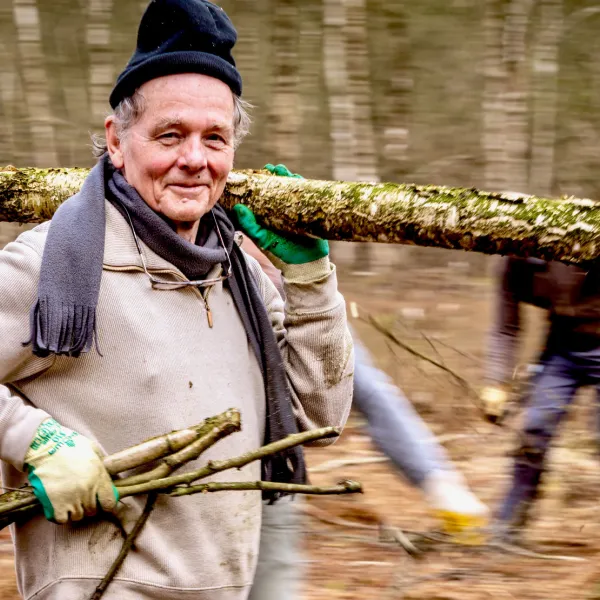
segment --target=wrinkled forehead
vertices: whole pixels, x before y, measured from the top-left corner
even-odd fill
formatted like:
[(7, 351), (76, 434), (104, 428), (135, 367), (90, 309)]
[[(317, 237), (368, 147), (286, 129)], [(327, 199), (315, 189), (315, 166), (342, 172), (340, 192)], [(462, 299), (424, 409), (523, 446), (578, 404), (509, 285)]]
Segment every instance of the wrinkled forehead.
[(183, 120), (187, 118), (196, 118), (202, 116), (230, 121), (234, 111), (234, 100), (233, 95), (229, 87), (221, 81), (209, 76), (193, 73), (164, 76), (150, 80), (141, 86), (139, 90), (144, 99), (148, 113), (158, 119), (163, 119)]

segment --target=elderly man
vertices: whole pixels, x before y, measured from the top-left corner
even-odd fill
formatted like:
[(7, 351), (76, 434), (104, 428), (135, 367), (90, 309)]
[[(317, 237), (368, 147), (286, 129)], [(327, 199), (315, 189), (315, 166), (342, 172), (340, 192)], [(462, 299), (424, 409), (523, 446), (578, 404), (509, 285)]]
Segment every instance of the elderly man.
[[(105, 122), (107, 149), (77, 195), (62, 205), (52, 220), (21, 236), (0, 254), (0, 444), (4, 485), (14, 489), (29, 480), (43, 506), (45, 515), (14, 528), (18, 580), (22, 596), (38, 600), (88, 599), (120, 550), (121, 534), (107, 519), (77, 521), (101, 509), (114, 511), (127, 530), (140, 515), (145, 499), (128, 498), (120, 502), (99, 455), (114, 452), (148, 437), (190, 425), (234, 405), (241, 410), (244, 430), (203, 454), (203, 461), (237, 455), (301, 429), (344, 424), (351, 403), (353, 364), (352, 343), (326, 242), (310, 239), (287, 240), (260, 229), (246, 210), (242, 219), (262, 246), (268, 237), (271, 256), (283, 273), (286, 305), (257, 263), (239, 248), (232, 223), (218, 203), (233, 163), (234, 150), (248, 124), (240, 96), (242, 83), (231, 54), (237, 34), (223, 10), (204, 0), (153, 0), (142, 17), (136, 50), (109, 97), (114, 112)], [(174, 498), (160, 497), (153, 513), (105, 597), (121, 600), (146, 599), (242, 600), (246, 598), (253, 578), (259, 542), (261, 495), (255, 491)], [(306, 478), (302, 452), (297, 449), (214, 479), (301, 482)]]

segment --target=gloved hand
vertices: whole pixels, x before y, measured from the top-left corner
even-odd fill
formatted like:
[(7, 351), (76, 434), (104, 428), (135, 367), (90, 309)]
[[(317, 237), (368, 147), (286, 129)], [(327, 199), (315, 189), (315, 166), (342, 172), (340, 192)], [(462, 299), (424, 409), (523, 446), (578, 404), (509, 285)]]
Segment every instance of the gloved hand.
[(509, 393), (507, 390), (500, 386), (486, 386), (481, 390), (480, 397), (483, 405), (483, 409), (487, 420), (493, 423), (500, 425), (507, 411), (507, 406), (510, 398)]
[(468, 544), (479, 544), (483, 542), (483, 531), (488, 523), (489, 515), (489, 509), (473, 494), (460, 474), (456, 472), (443, 470), (435, 470), (424, 481), (422, 487), (428, 501), (435, 514), (442, 522), (445, 532), (454, 536), (457, 541)]
[[(320, 239), (301, 236), (284, 236), (271, 231), (258, 224), (252, 211), (246, 205), (238, 204), (233, 207), (239, 223), (242, 229), (268, 257), (275, 266), (285, 274), (287, 265), (304, 265), (328, 256), (329, 252), (328, 241)], [(274, 166), (268, 163), (264, 168), (275, 175), (299, 178), (303, 177), (292, 173), (283, 165)]]
[(118, 492), (102, 462), (102, 452), (96, 444), (78, 433), (62, 426), (53, 419), (47, 419), (39, 427), (25, 457), (29, 480), (35, 495), (43, 506), (45, 518), (60, 523), (80, 520), (85, 516), (90, 516), (96, 513), (98, 504), (106, 511), (112, 510), (118, 501)]

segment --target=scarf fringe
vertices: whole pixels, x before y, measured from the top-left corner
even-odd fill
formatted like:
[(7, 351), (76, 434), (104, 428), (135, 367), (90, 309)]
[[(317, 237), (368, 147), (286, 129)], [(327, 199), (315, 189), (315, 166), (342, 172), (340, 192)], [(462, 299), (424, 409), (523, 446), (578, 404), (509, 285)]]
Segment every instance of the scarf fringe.
[(39, 298), (30, 313), (30, 325), (31, 337), (24, 345), (32, 344), (32, 353), (39, 357), (45, 357), (52, 353), (73, 357), (77, 357), (82, 353), (87, 353), (95, 342), (97, 348), (96, 331), (96, 314), (95, 307), (78, 305), (61, 302), (52, 302), (47, 298)]

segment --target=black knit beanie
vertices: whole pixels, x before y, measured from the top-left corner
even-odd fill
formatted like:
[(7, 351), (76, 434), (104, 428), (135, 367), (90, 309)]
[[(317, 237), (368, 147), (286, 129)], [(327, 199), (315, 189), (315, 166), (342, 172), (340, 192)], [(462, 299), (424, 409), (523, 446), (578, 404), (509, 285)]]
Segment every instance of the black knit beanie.
[(208, 75), (226, 83), (237, 96), (241, 95), (242, 87), (241, 75), (236, 68), (231, 51), (237, 39), (237, 32), (223, 9), (205, 0), (152, 0), (143, 15), (139, 27), (136, 49), (125, 69), (119, 76), (110, 97), (110, 104), (114, 109), (123, 98), (130, 96), (145, 82), (162, 76), (183, 73), (196, 73)]

